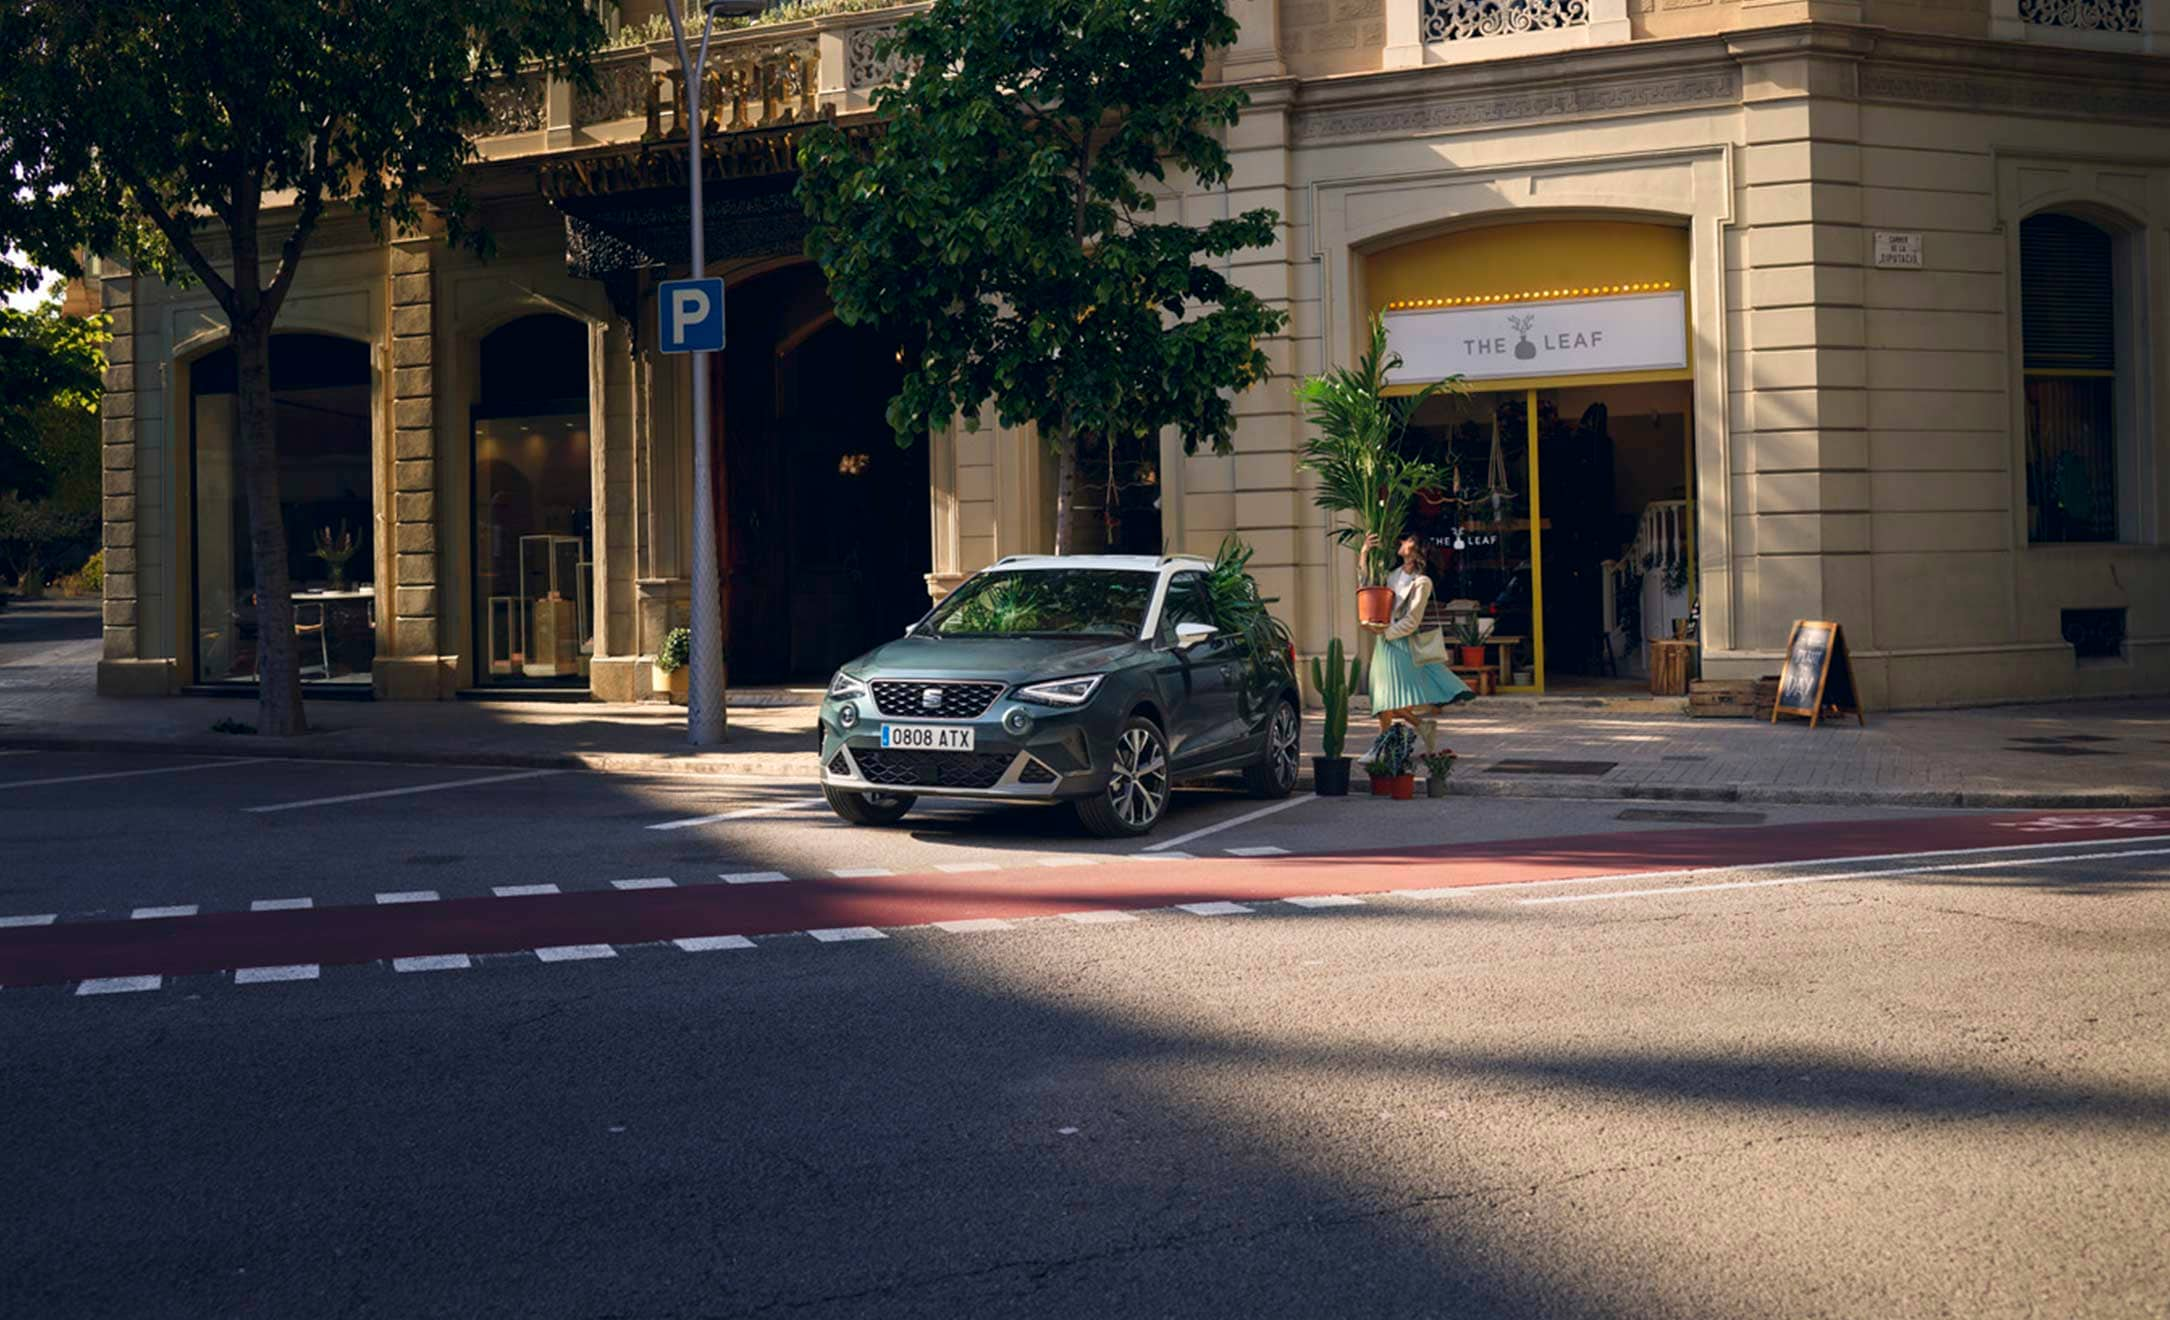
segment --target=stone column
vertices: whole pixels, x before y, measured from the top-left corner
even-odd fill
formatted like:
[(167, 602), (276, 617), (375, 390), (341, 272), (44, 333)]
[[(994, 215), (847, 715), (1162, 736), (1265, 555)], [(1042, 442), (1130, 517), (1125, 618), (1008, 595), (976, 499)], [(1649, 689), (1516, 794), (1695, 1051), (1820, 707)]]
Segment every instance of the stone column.
[(391, 510), (378, 509), (378, 527), (390, 531), (390, 586), (378, 584), (378, 654), (374, 668), (375, 692), (381, 700), (432, 700), (450, 697), (455, 681), (454, 656), (444, 654), (439, 594), (437, 434), (434, 359), (434, 266), (437, 239), (427, 235), (407, 235), (388, 246), (391, 386)]
[(97, 670), (97, 691), (104, 696), (163, 696), (171, 692), (176, 678), (172, 659), (141, 657), (137, 566), (138, 538), (137, 502), (138, 444), (133, 274), (109, 266), (99, 285), (103, 308), (112, 318), (113, 341), (108, 345), (101, 406), (104, 582), (103, 591), (103, 654)]

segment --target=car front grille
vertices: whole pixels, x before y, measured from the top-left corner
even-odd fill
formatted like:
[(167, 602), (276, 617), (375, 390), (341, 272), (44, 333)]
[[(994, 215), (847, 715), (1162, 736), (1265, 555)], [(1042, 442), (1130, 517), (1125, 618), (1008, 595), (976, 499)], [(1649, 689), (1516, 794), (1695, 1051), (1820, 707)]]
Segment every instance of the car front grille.
[[(871, 686), (876, 706), (882, 715), (893, 718), (973, 719), (985, 712), (1003, 692), (1004, 684), (989, 682), (923, 682), (888, 680), (872, 682)], [(932, 707), (925, 705), (925, 694), (931, 691), (939, 694), (939, 705)]]
[(1013, 754), (888, 750), (871, 749), (854, 751), (862, 776), (870, 782), (887, 786), (933, 788), (986, 789), (1000, 781), (1013, 758)]

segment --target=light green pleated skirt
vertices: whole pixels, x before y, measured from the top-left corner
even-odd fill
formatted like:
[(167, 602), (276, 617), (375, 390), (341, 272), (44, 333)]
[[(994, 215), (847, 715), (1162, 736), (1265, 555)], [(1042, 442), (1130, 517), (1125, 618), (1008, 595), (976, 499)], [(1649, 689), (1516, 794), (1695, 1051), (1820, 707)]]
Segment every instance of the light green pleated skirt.
[(1369, 684), (1371, 710), (1376, 713), (1425, 706), (1444, 706), (1475, 699), (1476, 694), (1445, 665), (1417, 665), (1411, 656), (1409, 639), (1380, 640), (1373, 653)]

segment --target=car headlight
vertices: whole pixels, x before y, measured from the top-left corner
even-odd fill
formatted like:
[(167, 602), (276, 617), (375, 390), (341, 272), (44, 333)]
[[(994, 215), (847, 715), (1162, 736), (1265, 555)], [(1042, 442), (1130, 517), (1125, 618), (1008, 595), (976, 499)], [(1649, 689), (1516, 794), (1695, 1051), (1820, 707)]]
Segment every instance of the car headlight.
[(829, 698), (839, 700), (853, 699), (867, 695), (869, 689), (865, 683), (843, 671), (838, 671), (833, 678), (827, 693)]
[(1020, 687), (1013, 694), (1019, 700), (1057, 706), (1078, 706), (1089, 700), (1102, 682), (1103, 675), (1091, 675), (1043, 682)]

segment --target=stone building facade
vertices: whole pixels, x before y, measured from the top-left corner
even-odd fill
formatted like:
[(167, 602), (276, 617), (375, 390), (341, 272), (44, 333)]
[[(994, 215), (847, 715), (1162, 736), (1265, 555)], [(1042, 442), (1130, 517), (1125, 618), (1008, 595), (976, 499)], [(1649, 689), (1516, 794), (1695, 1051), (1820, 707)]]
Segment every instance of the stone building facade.
[[(1236, 260), (1236, 278), (1292, 314), (1270, 351), (1278, 376), (1243, 396), (1234, 454), (1190, 457), (1164, 443), (1141, 538), (1196, 552), (1239, 532), (1307, 653), (1355, 636), (1352, 559), (1332, 547), (1297, 459), (1304, 432), (1292, 382), (1356, 356), (1375, 313), (1408, 363), (1404, 383), (1457, 371), (1467, 393), (1425, 405), (1415, 434), (1456, 472), (1412, 526), (1432, 545), (1441, 595), (1489, 631), (1502, 685), (1549, 692), (1633, 682), (1648, 639), (1685, 631), (1710, 677), (1772, 673), (1796, 618), (1842, 622), (1867, 703), (1895, 707), (2170, 691), (2170, 28), (2170, 0), (1230, 0), (1243, 32), (1212, 73), (1249, 91), (1228, 188), (1167, 199), (1196, 219), (1267, 205), (1284, 216), (1279, 243)], [(857, 125), (884, 76), (872, 43), (909, 6), (748, 30), (718, 44), (709, 253), (731, 286), (731, 346), (717, 361), (718, 489), (691, 489), (687, 361), (654, 351), (654, 286), (686, 261), (669, 44), (613, 50), (596, 95), (539, 80), (507, 91), (481, 147), (475, 190), (499, 251), (482, 263), (420, 233), (386, 245), (327, 224), (282, 314), (281, 443), (297, 464), (289, 506), (312, 690), (429, 700), (480, 687), (562, 687), (620, 701), (647, 694), (649, 659), (684, 611), (694, 498), (722, 512), (733, 683), (813, 682), (986, 562), (1052, 544), (1051, 466), (1032, 437), (989, 425), (898, 451), (881, 420), (895, 349), (833, 319), (788, 196), (793, 138), (815, 116)], [(106, 692), (156, 693), (252, 679), (251, 612), (231, 519), (218, 317), (203, 295), (105, 270), (101, 292), (117, 327), (106, 401)]]

